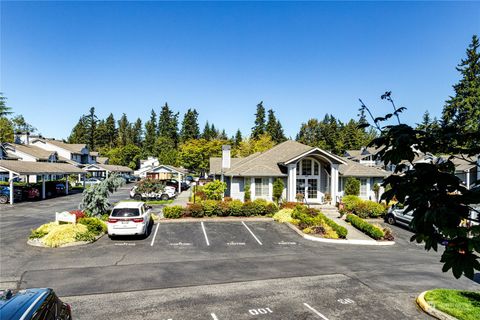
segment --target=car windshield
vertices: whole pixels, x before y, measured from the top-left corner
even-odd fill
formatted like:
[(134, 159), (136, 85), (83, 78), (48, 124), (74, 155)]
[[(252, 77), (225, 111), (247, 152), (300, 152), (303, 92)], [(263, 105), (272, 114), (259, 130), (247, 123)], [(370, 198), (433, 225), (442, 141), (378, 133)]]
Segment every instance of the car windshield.
[(138, 208), (114, 208), (111, 214), (112, 217), (129, 217), (140, 216), (140, 213)]

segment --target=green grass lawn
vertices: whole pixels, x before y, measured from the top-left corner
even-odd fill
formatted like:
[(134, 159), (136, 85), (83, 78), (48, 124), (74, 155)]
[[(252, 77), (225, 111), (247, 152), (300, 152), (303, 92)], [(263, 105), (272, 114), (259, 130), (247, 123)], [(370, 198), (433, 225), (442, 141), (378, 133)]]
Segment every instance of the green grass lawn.
[(446, 289), (435, 289), (427, 292), (425, 295), (425, 300), (431, 305), (437, 309), (455, 317), (461, 320), (476, 320), (480, 319), (480, 291), (477, 292), (473, 291), (466, 291)]

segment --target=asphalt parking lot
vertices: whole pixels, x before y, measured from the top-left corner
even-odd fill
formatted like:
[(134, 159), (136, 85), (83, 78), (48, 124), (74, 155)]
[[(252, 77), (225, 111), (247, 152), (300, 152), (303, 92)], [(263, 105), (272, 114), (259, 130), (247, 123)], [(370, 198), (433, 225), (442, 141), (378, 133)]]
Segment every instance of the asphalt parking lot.
[[(306, 241), (286, 226), (272, 221), (201, 221), (159, 223), (153, 226), (148, 237), (128, 237), (109, 239), (106, 235), (94, 243), (85, 246), (55, 249), (30, 247), (25, 243), (31, 229), (52, 220), (55, 212), (77, 208), (80, 194), (33, 203), (0, 208), (0, 286), (5, 287), (52, 287), (65, 300), (71, 303), (76, 319), (250, 319), (258, 318), (281, 319), (428, 319), (414, 304), (415, 295), (425, 290), (438, 287), (478, 290), (480, 285), (467, 279), (456, 280), (449, 274), (441, 273), (440, 253), (425, 252), (422, 246), (409, 242), (411, 234), (407, 229), (392, 226), (397, 243), (390, 247), (339, 245)], [(120, 190), (111, 197), (110, 202), (114, 203), (128, 196), (128, 187)]]

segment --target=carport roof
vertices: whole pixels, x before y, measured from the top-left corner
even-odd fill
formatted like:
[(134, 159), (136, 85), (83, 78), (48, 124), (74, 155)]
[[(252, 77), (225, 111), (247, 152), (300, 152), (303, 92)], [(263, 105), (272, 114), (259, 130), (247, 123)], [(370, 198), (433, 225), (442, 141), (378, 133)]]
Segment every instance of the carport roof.
[(16, 174), (23, 175), (32, 175), (55, 174), (85, 174), (85, 171), (77, 167), (70, 164), (64, 163), (37, 162), (24, 161), (4, 160), (0, 160), (0, 171), (12, 172)]

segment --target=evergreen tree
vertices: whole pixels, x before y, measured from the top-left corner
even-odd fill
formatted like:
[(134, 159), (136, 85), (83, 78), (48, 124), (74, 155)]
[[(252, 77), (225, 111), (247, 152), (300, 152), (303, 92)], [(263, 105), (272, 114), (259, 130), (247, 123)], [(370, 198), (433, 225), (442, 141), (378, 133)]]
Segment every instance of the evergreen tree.
[(177, 165), (178, 151), (173, 141), (169, 138), (160, 136), (156, 139), (154, 149), (154, 154), (159, 160), (160, 164), (171, 165)]
[(268, 112), (268, 118), (266, 126), (266, 133), (270, 135), (273, 141), (278, 144), (286, 140), (281, 123), (279, 121), (275, 116), (273, 109), (269, 109)]
[(237, 147), (238, 147), (243, 140), (242, 135), (240, 129), (238, 129), (233, 140), (234, 142), (234, 146)]
[(139, 118), (138, 117), (135, 123), (131, 125), (131, 141), (134, 145), (139, 146), (141, 146), (142, 142), (143, 134), (142, 124), (142, 120)]
[(433, 132), (434, 130), (438, 130), (440, 127), (440, 125), (437, 119), (437, 118), (432, 119), (427, 109), (423, 115), (421, 123), (417, 124), (416, 130), (420, 130), (424, 131)]
[[(480, 54), (478, 51), (480, 45), (478, 37), (474, 35), (471, 43), (466, 51), (466, 59), (461, 60), (460, 64), (456, 68), (462, 77), (460, 81), (453, 86), (455, 92), (454, 96), (447, 100), (443, 110), (442, 119), (442, 124), (444, 129), (454, 133), (474, 134), (480, 131)], [(465, 139), (461, 141), (455, 141), (456, 146), (468, 148), (479, 144), (480, 142), (473, 139)]]
[(257, 110), (255, 116), (255, 124), (252, 130), (251, 139), (256, 139), (260, 137), (265, 131), (265, 109), (263, 106), (263, 101), (261, 101), (257, 106)]
[(206, 140), (210, 140), (212, 135), (211, 135), (209, 122), (207, 120), (202, 133), (202, 138)]
[(110, 115), (106, 118), (105, 123), (105, 134), (106, 136), (105, 138), (106, 144), (104, 145), (110, 147), (108, 148), (113, 148), (115, 144), (115, 139), (117, 135), (117, 133), (115, 121), (114, 117), (112, 113), (110, 113)]
[(72, 130), (72, 131), (68, 139), (69, 144), (70, 143), (87, 144), (88, 142), (88, 134), (87, 121), (85, 117), (86, 116), (82, 116)]
[(129, 134), (129, 130), (130, 124), (127, 117), (125, 113), (123, 113), (123, 114), (119, 121), (118, 122), (118, 130), (117, 143), (117, 147), (125, 147), (128, 143)]
[(0, 142), (14, 142), (14, 132), (12, 124), (10, 120), (4, 116), (0, 116)]
[(95, 114), (95, 108), (93, 107), (91, 108), (90, 108), (89, 112), (85, 117), (87, 133), (88, 136), (87, 141), (87, 147), (91, 150), (95, 150), (96, 134), (97, 125), (98, 119), (96, 115)]
[(103, 119), (97, 122), (96, 139), (95, 144), (97, 148), (103, 148), (108, 147), (109, 143), (109, 138), (106, 127), (106, 123)]
[(151, 112), (151, 116), (149, 120), (145, 123), (145, 132), (144, 147), (144, 151), (146, 155), (150, 156), (154, 155), (154, 150), (155, 142), (157, 138), (157, 116), (154, 110), (152, 108)]
[(228, 137), (225, 130), (223, 129), (221, 133), (219, 133), (218, 138), (218, 139), (223, 140), (228, 140)]
[(0, 118), (3, 117), (5, 117), (13, 113), (11, 111), (11, 108), (6, 105), (6, 97), (4, 97), (2, 92), (0, 92)]
[(166, 138), (171, 139), (176, 147), (179, 141), (178, 126), (178, 113), (175, 114), (169, 107), (166, 102), (162, 109), (159, 118), (158, 132), (158, 136)]
[(188, 109), (184, 116), (184, 117), (180, 134), (180, 138), (182, 142), (184, 142), (191, 139), (198, 139), (200, 136), (200, 132), (198, 122), (198, 112), (194, 109)]
[(36, 130), (37, 129), (25, 121), (24, 117), (21, 115), (17, 115), (11, 119), (11, 123), (13, 124), (14, 132), (23, 132), (34, 133)]

